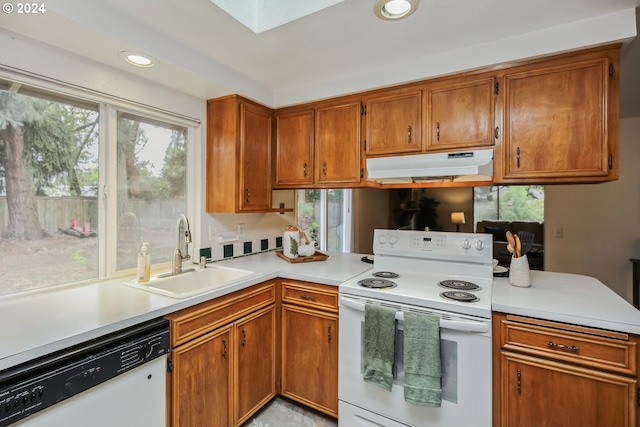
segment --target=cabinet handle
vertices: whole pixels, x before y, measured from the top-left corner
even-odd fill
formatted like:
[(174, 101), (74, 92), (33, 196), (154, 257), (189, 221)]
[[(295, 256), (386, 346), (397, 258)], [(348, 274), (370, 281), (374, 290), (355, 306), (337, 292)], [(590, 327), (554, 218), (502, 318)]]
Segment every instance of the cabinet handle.
[(412, 127), (409, 125), (407, 130), (408, 134), (408, 143), (411, 143), (412, 141)]
[(248, 187), (246, 190), (246, 201), (249, 202), (250, 202), (250, 190)]
[(246, 329), (242, 329), (243, 338), (242, 342), (242, 346), (245, 347), (246, 347), (247, 340), (246, 339)]
[(222, 357), (226, 359), (227, 357), (227, 342), (224, 338), (222, 341), (223, 345)]
[(331, 342), (332, 338), (332, 334), (331, 333), (332, 327), (330, 323), (327, 328), (327, 334), (328, 342)]
[(438, 122), (436, 122), (436, 138), (438, 142), (440, 139), (440, 123)]
[(323, 162), (322, 171), (323, 171), (323, 175), (326, 176), (327, 174), (327, 163), (325, 162)]
[(307, 177), (307, 165), (306, 161), (303, 165), (303, 171), (304, 177)]
[(517, 150), (517, 168), (520, 168), (520, 147), (518, 147)]
[(521, 370), (519, 369), (517, 369), (517, 390), (518, 394), (521, 394)]
[(315, 302), (316, 301), (316, 297), (311, 295), (311, 296), (306, 294), (302, 294), (301, 297), (303, 300), (307, 300)]
[(568, 351), (573, 352), (579, 352), (580, 349), (574, 345), (569, 346), (552, 342), (553, 341), (549, 341), (548, 344), (549, 347), (555, 349)]
[(496, 140), (499, 139), (499, 127), (496, 127), (494, 132), (494, 136)]

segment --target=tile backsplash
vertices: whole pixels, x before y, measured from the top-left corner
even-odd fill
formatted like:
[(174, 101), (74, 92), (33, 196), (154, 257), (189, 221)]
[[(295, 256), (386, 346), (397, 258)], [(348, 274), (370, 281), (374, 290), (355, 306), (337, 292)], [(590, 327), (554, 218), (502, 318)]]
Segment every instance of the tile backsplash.
[[(216, 261), (233, 257), (240, 257), (261, 252), (282, 248), (282, 236), (287, 226), (296, 223), (293, 214), (289, 213), (282, 215), (274, 213), (267, 213), (263, 214), (207, 214), (203, 227), (207, 228), (201, 234), (201, 253), (210, 251), (210, 259)], [(224, 238), (224, 242), (219, 242), (217, 238), (211, 239), (210, 229), (215, 229), (217, 235)], [(238, 235), (238, 223), (242, 223), (243, 233)]]

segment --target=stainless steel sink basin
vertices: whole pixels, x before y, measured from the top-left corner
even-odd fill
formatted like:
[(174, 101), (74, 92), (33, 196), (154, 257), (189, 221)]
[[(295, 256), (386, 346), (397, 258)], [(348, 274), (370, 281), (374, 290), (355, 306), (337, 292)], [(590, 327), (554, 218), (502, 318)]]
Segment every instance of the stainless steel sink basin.
[(124, 282), (125, 285), (155, 293), (179, 299), (186, 298), (231, 285), (257, 276), (262, 274), (248, 270), (219, 266), (209, 266), (205, 269), (198, 269), (180, 274), (171, 276), (166, 276), (160, 275), (152, 276), (149, 282), (140, 283), (136, 280)]

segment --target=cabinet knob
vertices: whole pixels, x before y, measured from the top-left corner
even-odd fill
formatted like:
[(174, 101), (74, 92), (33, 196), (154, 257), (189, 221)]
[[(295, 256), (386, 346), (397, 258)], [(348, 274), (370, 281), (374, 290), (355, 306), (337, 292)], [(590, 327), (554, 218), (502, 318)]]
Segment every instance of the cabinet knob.
[(412, 141), (412, 127), (409, 125), (407, 129), (408, 136), (407, 134), (408, 139), (408, 143), (411, 143)]
[(246, 190), (246, 202), (250, 202), (250, 190), (248, 187)]

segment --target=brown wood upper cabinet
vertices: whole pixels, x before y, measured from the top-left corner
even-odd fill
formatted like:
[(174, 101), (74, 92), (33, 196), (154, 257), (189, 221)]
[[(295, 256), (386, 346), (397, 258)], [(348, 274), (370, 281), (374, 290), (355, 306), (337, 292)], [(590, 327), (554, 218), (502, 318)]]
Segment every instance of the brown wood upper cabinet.
[(271, 210), (272, 191), (271, 156), (272, 110), (236, 95), (209, 100), (207, 104), (207, 181), (206, 208), (207, 212), (227, 213), (246, 212), (262, 212)]
[(312, 186), (314, 181), (314, 128), (315, 110), (311, 108), (276, 115), (275, 146), (275, 186), (306, 187)]
[(425, 131), (425, 151), (438, 151), (477, 147), (489, 147), (494, 146), (495, 80), (494, 76), (481, 78), (477, 76), (470, 78), (456, 78), (429, 85), (424, 89)]
[(421, 118), (422, 112), (422, 90), (412, 89), (410, 90), (398, 90), (388, 91), (366, 98), (364, 102), (366, 107), (366, 155), (370, 157), (393, 154), (419, 152), (422, 148), (422, 137), (421, 132), (422, 122)]
[(280, 188), (327, 188), (358, 187), (362, 181), (363, 169), (361, 134), (361, 101), (352, 99), (342, 99), (331, 102), (321, 102), (291, 109), (276, 110), (275, 149), (275, 187)]
[(578, 54), (565, 55), (545, 61), (541, 61), (505, 70), (502, 80), (503, 89), (501, 95), (503, 123), (503, 132), (496, 147), (494, 181), (501, 183), (594, 182), (618, 179), (619, 111), (619, 49), (609, 47)]
[(316, 183), (320, 186), (327, 185), (336, 186), (353, 186), (359, 184), (363, 176), (360, 129), (361, 121), (361, 104), (358, 100), (319, 106), (316, 113), (317, 121), (315, 132), (316, 155), (315, 162), (315, 169)]

